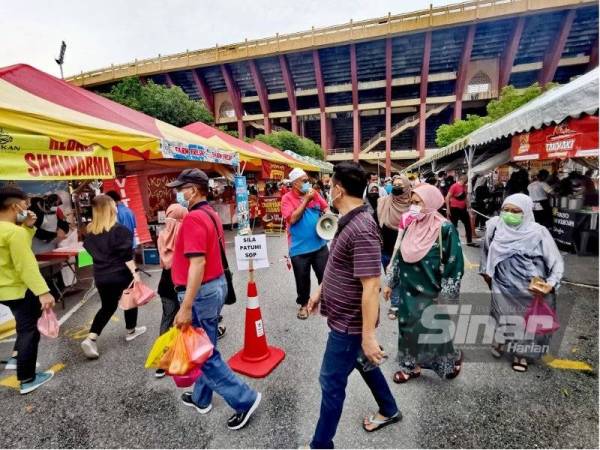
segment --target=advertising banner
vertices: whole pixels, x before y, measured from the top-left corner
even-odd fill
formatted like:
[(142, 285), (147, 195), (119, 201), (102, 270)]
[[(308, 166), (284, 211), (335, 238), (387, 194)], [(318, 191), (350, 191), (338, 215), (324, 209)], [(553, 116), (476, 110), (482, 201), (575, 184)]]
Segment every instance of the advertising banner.
[(265, 196), (259, 196), (259, 205), (262, 221), (266, 234), (279, 234), (283, 232), (283, 218), (281, 212), (281, 197), (277, 197), (273, 196), (269, 197)]
[(548, 159), (598, 156), (598, 116), (588, 116), (576, 119), (570, 118), (557, 125), (550, 126), (513, 136), (511, 147), (511, 157), (512, 161), (543, 160)]
[(261, 178), (267, 180), (275, 180), (280, 181), (284, 179), (287, 173), (289, 173), (289, 169), (286, 165), (282, 164), (273, 163), (269, 161), (262, 160), (262, 167)]
[(175, 202), (175, 196), (173, 188), (167, 187), (167, 183), (172, 182), (178, 176), (179, 172), (173, 172), (168, 174), (150, 175), (147, 178), (147, 190), (149, 207), (148, 216), (152, 222), (158, 218), (158, 211), (166, 211), (169, 206)]
[(234, 180), (236, 200), (237, 210), (237, 214), (238, 234), (243, 235), (250, 233), (250, 213), (249, 206), (247, 185), (245, 176), (236, 175)]
[(152, 242), (152, 239), (149, 230), (141, 193), (140, 188), (139, 181), (137, 176), (130, 176), (123, 178), (103, 181), (103, 192), (114, 190), (120, 194), (123, 203), (133, 211), (136, 221), (136, 229), (134, 238), (137, 245)]
[(162, 140), (161, 151), (165, 158), (183, 160), (190, 160), (234, 166), (237, 166), (239, 162), (237, 156), (237, 154), (224, 152), (198, 144), (187, 144), (165, 140)]
[(95, 179), (110, 179), (115, 177), (115, 173), (112, 150), (103, 148), (97, 145), (86, 146), (72, 139), (64, 141), (58, 141), (42, 135), (35, 135), (0, 129), (0, 179), (11, 180), (72, 180)]

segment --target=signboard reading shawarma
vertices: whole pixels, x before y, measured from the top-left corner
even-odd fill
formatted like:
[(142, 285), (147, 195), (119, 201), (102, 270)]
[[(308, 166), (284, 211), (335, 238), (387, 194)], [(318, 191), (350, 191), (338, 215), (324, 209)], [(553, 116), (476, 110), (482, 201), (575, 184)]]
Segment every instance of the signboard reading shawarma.
[(113, 179), (115, 175), (112, 150), (103, 148), (97, 145), (86, 146), (72, 139), (61, 141), (41, 135), (33, 135), (10, 131), (0, 130), (0, 179), (17, 180), (47, 180), (106, 179)]

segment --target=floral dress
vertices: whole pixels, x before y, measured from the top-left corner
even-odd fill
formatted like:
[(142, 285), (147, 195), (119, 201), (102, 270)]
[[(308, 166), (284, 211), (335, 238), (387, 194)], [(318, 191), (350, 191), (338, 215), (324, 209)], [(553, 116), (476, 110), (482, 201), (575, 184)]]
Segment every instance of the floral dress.
[(448, 328), (444, 326), (450, 320), (447, 314), (435, 313), (436, 325), (427, 326), (432, 310), (427, 308), (437, 304), (437, 298), (441, 294), (444, 299), (458, 301), (461, 280), (464, 273), (464, 261), (459, 236), (454, 226), (449, 222), (443, 222), (440, 232), (440, 236), (423, 259), (415, 263), (408, 263), (403, 260), (401, 252), (397, 251), (393, 259), (392, 268), (385, 281), (393, 291), (393, 295), (399, 299), (397, 315), (399, 331), (398, 348), (398, 360), (401, 370), (407, 373), (412, 372), (417, 365), (424, 369), (433, 369), (441, 378), (454, 373), (455, 362), (460, 358), (460, 352), (455, 350)]

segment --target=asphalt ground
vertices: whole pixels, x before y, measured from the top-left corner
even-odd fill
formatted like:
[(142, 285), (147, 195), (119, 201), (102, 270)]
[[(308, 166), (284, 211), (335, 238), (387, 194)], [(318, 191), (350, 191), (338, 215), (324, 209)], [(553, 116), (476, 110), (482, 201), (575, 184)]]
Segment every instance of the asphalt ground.
[[(148, 351), (158, 333), (161, 311), (159, 299), (140, 309), (139, 324), (148, 326), (148, 333), (126, 344), (122, 312), (118, 311), (99, 339), (100, 359), (87, 361), (79, 346), (100, 303), (95, 294), (66, 320), (57, 339), (41, 338), (39, 360), (43, 369), (54, 367), (59, 370), (52, 381), (33, 393), (22, 397), (14, 387), (14, 373), (0, 369), (0, 447), (37, 448), (41, 447), (150, 448), (298, 448), (309, 444), (318, 417), (320, 398), (318, 375), (328, 330), (324, 318), (315, 316), (304, 322), (296, 319), (294, 278), (282, 259), (286, 253), (285, 237), (268, 237), (270, 268), (257, 271), (256, 277), (264, 323), (269, 342), (286, 350), (286, 359), (267, 379), (245, 379), (263, 394), (262, 404), (246, 428), (236, 432), (227, 430), (226, 421), (232, 412), (220, 397), (215, 396), (212, 411), (204, 417), (180, 403), (181, 390), (169, 378), (157, 379), (143, 365)], [(486, 347), (464, 348), (466, 359), (462, 374), (455, 380), (442, 380), (427, 370), (420, 378), (403, 385), (389, 384), (405, 416), (402, 422), (370, 435), (361, 429), (362, 418), (376, 411), (376, 404), (357, 372), (350, 377), (344, 410), (335, 441), (337, 447), (356, 448), (549, 447), (598, 448), (598, 290), (566, 284), (560, 288), (558, 311), (563, 328), (555, 338), (552, 353), (556, 360), (536, 363), (524, 375), (512, 371), (508, 360), (494, 360)], [(225, 358), (242, 348), (247, 273), (234, 273), (238, 303), (223, 309), (228, 334), (218, 343)], [(468, 263), (462, 287), (463, 295), (488, 308), (489, 296), (476, 271), (478, 249), (464, 247)], [(382, 368), (389, 380), (396, 369), (393, 350), (397, 342), (397, 324), (386, 317), (387, 306), (382, 304), (381, 324), (377, 333), (381, 344), (392, 355)], [(13, 342), (0, 342), (0, 359), (9, 356)], [(160, 275), (156, 266), (147, 267), (153, 272), (147, 282), (156, 286)], [(82, 297), (82, 292), (67, 298), (67, 313)], [(576, 263), (597, 265), (597, 259), (581, 259)], [(229, 260), (234, 263), (233, 244), (228, 245)]]

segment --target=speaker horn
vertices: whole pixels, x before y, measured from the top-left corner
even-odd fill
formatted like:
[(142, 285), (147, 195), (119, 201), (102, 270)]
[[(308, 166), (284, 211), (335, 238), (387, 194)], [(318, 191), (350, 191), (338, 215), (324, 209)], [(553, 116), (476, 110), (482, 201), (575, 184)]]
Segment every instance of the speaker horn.
[(332, 240), (336, 233), (338, 228), (338, 216), (334, 214), (328, 213), (322, 216), (319, 220), (316, 227), (316, 231), (318, 236), (325, 240)]

